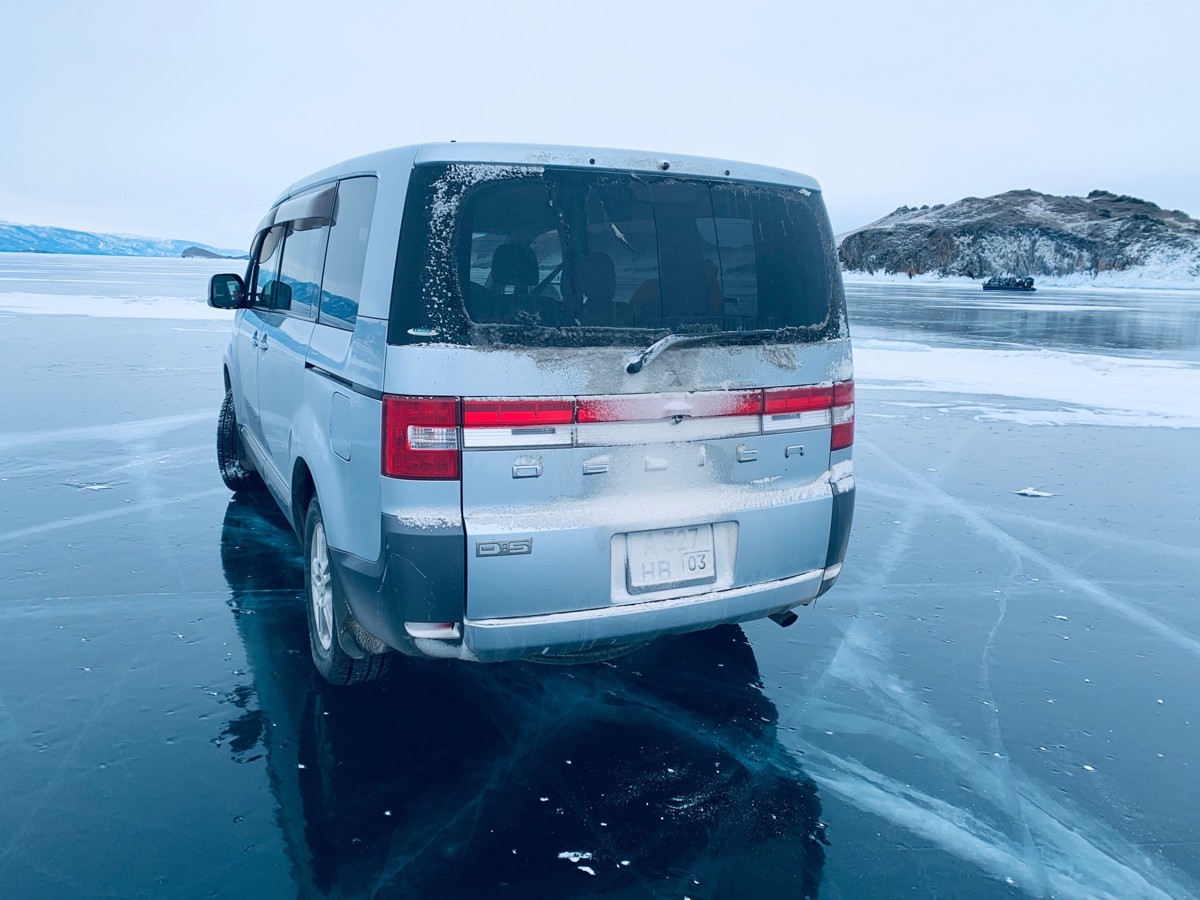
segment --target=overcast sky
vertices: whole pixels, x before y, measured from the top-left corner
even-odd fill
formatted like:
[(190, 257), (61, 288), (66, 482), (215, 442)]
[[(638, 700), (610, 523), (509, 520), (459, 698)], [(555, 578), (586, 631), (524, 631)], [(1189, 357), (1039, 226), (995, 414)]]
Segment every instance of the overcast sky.
[(734, 2), (452, 2), (230, 3), (42, 2), (4, 10), (0, 38), (0, 220), (170, 237), (242, 249), (275, 195), (293, 180), (341, 159), (392, 146), (447, 138), (622, 147), (725, 157), (797, 169), (819, 179), (837, 232), (870, 222), (902, 204), (931, 204), (1019, 188), (1074, 195), (1098, 188), (1137, 195), (1200, 217), (1200, 78), (1197, 67), (1200, 2), (1185, 0), (947, 3), (738, 0)]

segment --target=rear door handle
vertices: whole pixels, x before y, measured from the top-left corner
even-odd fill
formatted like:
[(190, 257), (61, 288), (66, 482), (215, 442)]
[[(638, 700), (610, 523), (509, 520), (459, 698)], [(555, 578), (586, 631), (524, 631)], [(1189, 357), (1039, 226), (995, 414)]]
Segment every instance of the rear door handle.
[(260, 336), (258, 345), (260, 349), (264, 350), (267, 349), (267, 335), (264, 331)]

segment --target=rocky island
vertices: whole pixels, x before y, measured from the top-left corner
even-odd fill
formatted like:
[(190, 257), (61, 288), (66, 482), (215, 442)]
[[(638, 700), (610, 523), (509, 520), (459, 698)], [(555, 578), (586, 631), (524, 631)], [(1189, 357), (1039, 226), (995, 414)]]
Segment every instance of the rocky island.
[(903, 206), (876, 222), (839, 236), (839, 256), (847, 272), (978, 277), (1004, 275), (1049, 277), (1124, 272), (1158, 280), (1200, 285), (1200, 222), (1179, 210), (1166, 210), (1149, 201), (1096, 189), (1084, 197), (1048, 195), (1031, 190), (1016, 190), (984, 198), (968, 197), (953, 203), (916, 207)]

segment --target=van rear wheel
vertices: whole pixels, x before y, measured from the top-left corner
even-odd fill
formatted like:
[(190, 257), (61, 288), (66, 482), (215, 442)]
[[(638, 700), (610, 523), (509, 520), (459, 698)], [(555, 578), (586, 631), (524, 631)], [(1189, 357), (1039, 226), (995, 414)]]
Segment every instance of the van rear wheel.
[(216, 448), (218, 464), (222, 479), (227, 487), (234, 492), (253, 491), (262, 491), (265, 487), (260, 476), (247, 461), (244, 448), (240, 437), (232, 392), (227, 390), (220, 412), (218, 420)]
[(314, 496), (309, 505), (304, 529), (305, 565), (305, 582), (311, 654), (314, 664), (325, 680), (334, 685), (360, 684), (376, 680), (385, 675), (391, 661), (391, 653), (366, 655), (362, 658), (356, 658), (343, 651), (341, 643), (349, 615), (333, 566), (319, 501)]

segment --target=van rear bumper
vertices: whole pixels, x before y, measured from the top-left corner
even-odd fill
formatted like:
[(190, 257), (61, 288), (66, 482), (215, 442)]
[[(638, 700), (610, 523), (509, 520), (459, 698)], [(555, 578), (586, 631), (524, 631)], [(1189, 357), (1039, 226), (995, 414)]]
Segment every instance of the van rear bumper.
[[(622, 603), (591, 609), (524, 616), (464, 619), (466, 585), (464, 567), (466, 537), (463, 529), (446, 523), (436, 528), (409, 526), (390, 516), (383, 516), (384, 551), (378, 561), (369, 562), (338, 551), (331, 551), (335, 569), (354, 620), (372, 637), (407, 654), (488, 662), (590, 651), (645, 641), (661, 635), (701, 630), (722, 624), (750, 621), (810, 603), (834, 585), (845, 554), (853, 513), (855, 491), (834, 492), (832, 520), (824, 567), (781, 579), (703, 594), (641, 602)], [(404, 626), (410, 622), (462, 623), (459, 640), (413, 637)], [(344, 647), (352, 655), (362, 655), (362, 648)]]
[(595, 609), (525, 617), (467, 620), (463, 624), (463, 645), (446, 647), (441, 641), (423, 639), (416, 641), (419, 650), (430, 655), (451, 656), (482, 661), (496, 661), (594, 650), (647, 640), (661, 635), (694, 631), (722, 624), (749, 621), (813, 601), (820, 589), (825, 569), (817, 569), (789, 578), (697, 596), (619, 605)]

